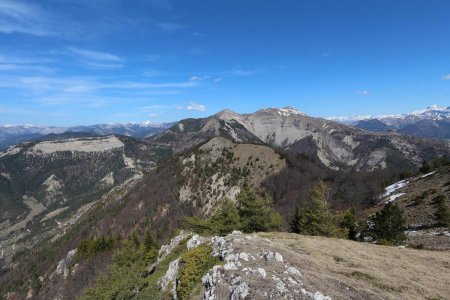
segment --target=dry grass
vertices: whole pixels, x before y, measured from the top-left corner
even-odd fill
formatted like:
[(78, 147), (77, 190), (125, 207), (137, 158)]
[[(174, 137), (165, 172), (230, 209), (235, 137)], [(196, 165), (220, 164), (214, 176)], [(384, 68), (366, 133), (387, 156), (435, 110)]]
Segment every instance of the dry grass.
[(359, 243), (351, 241), (298, 235), (285, 233), (260, 233), (259, 237), (268, 237), (265, 241), (280, 249), (289, 262), (299, 268), (303, 274), (303, 284), (311, 286), (311, 290), (319, 290), (335, 299), (450, 299), (450, 252), (406, 249)]

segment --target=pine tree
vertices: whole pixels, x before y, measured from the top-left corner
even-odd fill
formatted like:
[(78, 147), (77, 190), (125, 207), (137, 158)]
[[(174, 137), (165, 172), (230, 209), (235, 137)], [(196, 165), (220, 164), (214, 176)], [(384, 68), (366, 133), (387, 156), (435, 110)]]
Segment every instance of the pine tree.
[(431, 172), (432, 168), (431, 164), (429, 163), (431, 162), (425, 161), (424, 161), (421, 168), (419, 170), (420, 172), (426, 174), (424, 173), (428, 173)]
[(251, 232), (264, 231), (279, 230), (282, 226), (282, 219), (279, 213), (276, 212), (272, 207), (272, 199), (266, 196), (261, 195), (247, 186), (244, 186), (237, 198), (237, 206), (242, 223), (242, 230), (245, 232)]
[(297, 205), (295, 208), (294, 213), (291, 218), (289, 225), (289, 228), (290, 232), (295, 233), (301, 233), (302, 231), (301, 218), (302, 220), (302, 212), (301, 208)]
[(343, 228), (347, 228), (348, 230), (348, 239), (355, 240), (357, 240), (358, 230), (355, 211), (353, 208), (350, 209), (344, 212), (343, 216), (343, 220), (341, 223), (340, 227)]
[(212, 231), (220, 235), (225, 235), (232, 232), (234, 230), (241, 230), (241, 221), (238, 209), (233, 201), (227, 198), (226, 197), (216, 212), (211, 219)]
[(445, 198), (444, 196), (440, 196), (436, 198), (438, 198), (435, 215), (436, 221), (438, 226), (442, 226), (446, 227), (450, 226), (450, 211), (448, 207), (445, 202)]
[(154, 239), (149, 230), (147, 230), (144, 238), (144, 242), (143, 243), (146, 250), (148, 251), (152, 249), (158, 248), (158, 246)]
[(297, 206), (290, 223), (290, 231), (308, 235), (347, 238), (349, 233), (349, 229), (345, 225), (341, 219), (344, 219), (345, 214), (339, 213), (334, 213), (331, 209), (328, 202), (329, 194), (329, 190), (324, 182), (321, 181), (311, 189), (307, 207), (303, 210), (298, 207)]
[(376, 240), (380, 243), (385, 243), (385, 242), (397, 245), (401, 244), (407, 239), (404, 233), (405, 227), (405, 221), (403, 217), (403, 212), (396, 203), (388, 202), (381, 211), (376, 213), (372, 218), (374, 224), (374, 228), (372, 234), (375, 240)]

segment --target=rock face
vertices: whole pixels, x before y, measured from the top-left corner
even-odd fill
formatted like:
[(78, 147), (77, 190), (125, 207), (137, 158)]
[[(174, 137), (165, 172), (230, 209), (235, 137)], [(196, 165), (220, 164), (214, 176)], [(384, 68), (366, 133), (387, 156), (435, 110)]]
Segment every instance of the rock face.
[(211, 255), (220, 257), (224, 262), (224, 266), (215, 266), (201, 279), (204, 287), (203, 299), (213, 300), (222, 299), (322, 299), (332, 299), (317, 291), (308, 291), (306, 286), (302, 282), (302, 272), (285, 260), (280, 253), (267, 250), (260, 246), (261, 240), (258, 236), (244, 235), (238, 231), (225, 237), (216, 237), (212, 238), (213, 251)]
[(54, 272), (51, 277), (55, 276), (56, 275), (62, 275), (65, 279), (69, 276), (70, 268), (70, 267), (74, 260), (77, 250), (78, 249), (73, 249), (67, 253), (66, 257), (60, 261), (59, 262)]

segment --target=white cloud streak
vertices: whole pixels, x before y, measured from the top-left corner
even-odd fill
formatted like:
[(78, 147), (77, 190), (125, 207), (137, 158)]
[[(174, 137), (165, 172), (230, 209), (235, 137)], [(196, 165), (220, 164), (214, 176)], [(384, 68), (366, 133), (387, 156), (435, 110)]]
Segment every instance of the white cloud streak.
[(178, 106), (177, 108), (178, 110), (182, 110), (197, 111), (202, 112), (206, 111), (206, 106), (202, 104), (199, 104), (194, 102), (190, 102), (187, 106)]
[(73, 53), (81, 57), (82, 58), (92, 61), (106, 62), (110, 62), (123, 63), (124, 59), (116, 55), (109, 53), (105, 52), (101, 52), (90, 50), (77, 48), (69, 47), (68, 50)]
[(20, 33), (42, 36), (56, 35), (56, 33), (45, 23), (51, 18), (38, 7), (38, 6), (20, 1), (2, 0), (0, 3), (0, 32), (5, 34)]
[(450, 80), (450, 74), (445, 74), (447, 75), (444, 75), (440, 78), (443, 80)]
[(355, 93), (361, 95), (366, 96), (370, 94), (371, 93), (367, 90), (356, 90)]

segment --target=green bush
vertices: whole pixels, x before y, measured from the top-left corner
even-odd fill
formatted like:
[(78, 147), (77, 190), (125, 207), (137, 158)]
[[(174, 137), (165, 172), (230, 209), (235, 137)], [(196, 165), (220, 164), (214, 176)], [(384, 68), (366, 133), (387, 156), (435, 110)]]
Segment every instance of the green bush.
[(177, 292), (177, 298), (182, 299), (190, 299), (195, 287), (200, 283), (201, 279), (215, 264), (219, 262), (217, 258), (211, 257), (211, 246), (203, 244), (187, 251), (180, 257), (180, 265), (178, 273), (176, 290)]
[(94, 256), (98, 255), (99, 253), (111, 251), (116, 240), (112, 237), (108, 237), (90, 238), (92, 239), (85, 240), (81, 240), (77, 248), (77, 253), (76, 255), (77, 259), (85, 259)]
[(137, 295), (143, 291), (149, 285), (147, 279), (143, 275), (147, 273), (148, 266), (156, 260), (158, 252), (158, 248), (155, 242), (150, 249), (144, 244), (139, 242), (136, 235), (132, 234), (128, 239), (124, 241), (121, 247), (115, 250), (113, 257), (113, 261), (109, 268), (108, 274), (100, 275), (96, 282), (95, 287), (86, 289), (80, 299), (106, 299), (135, 299)]

